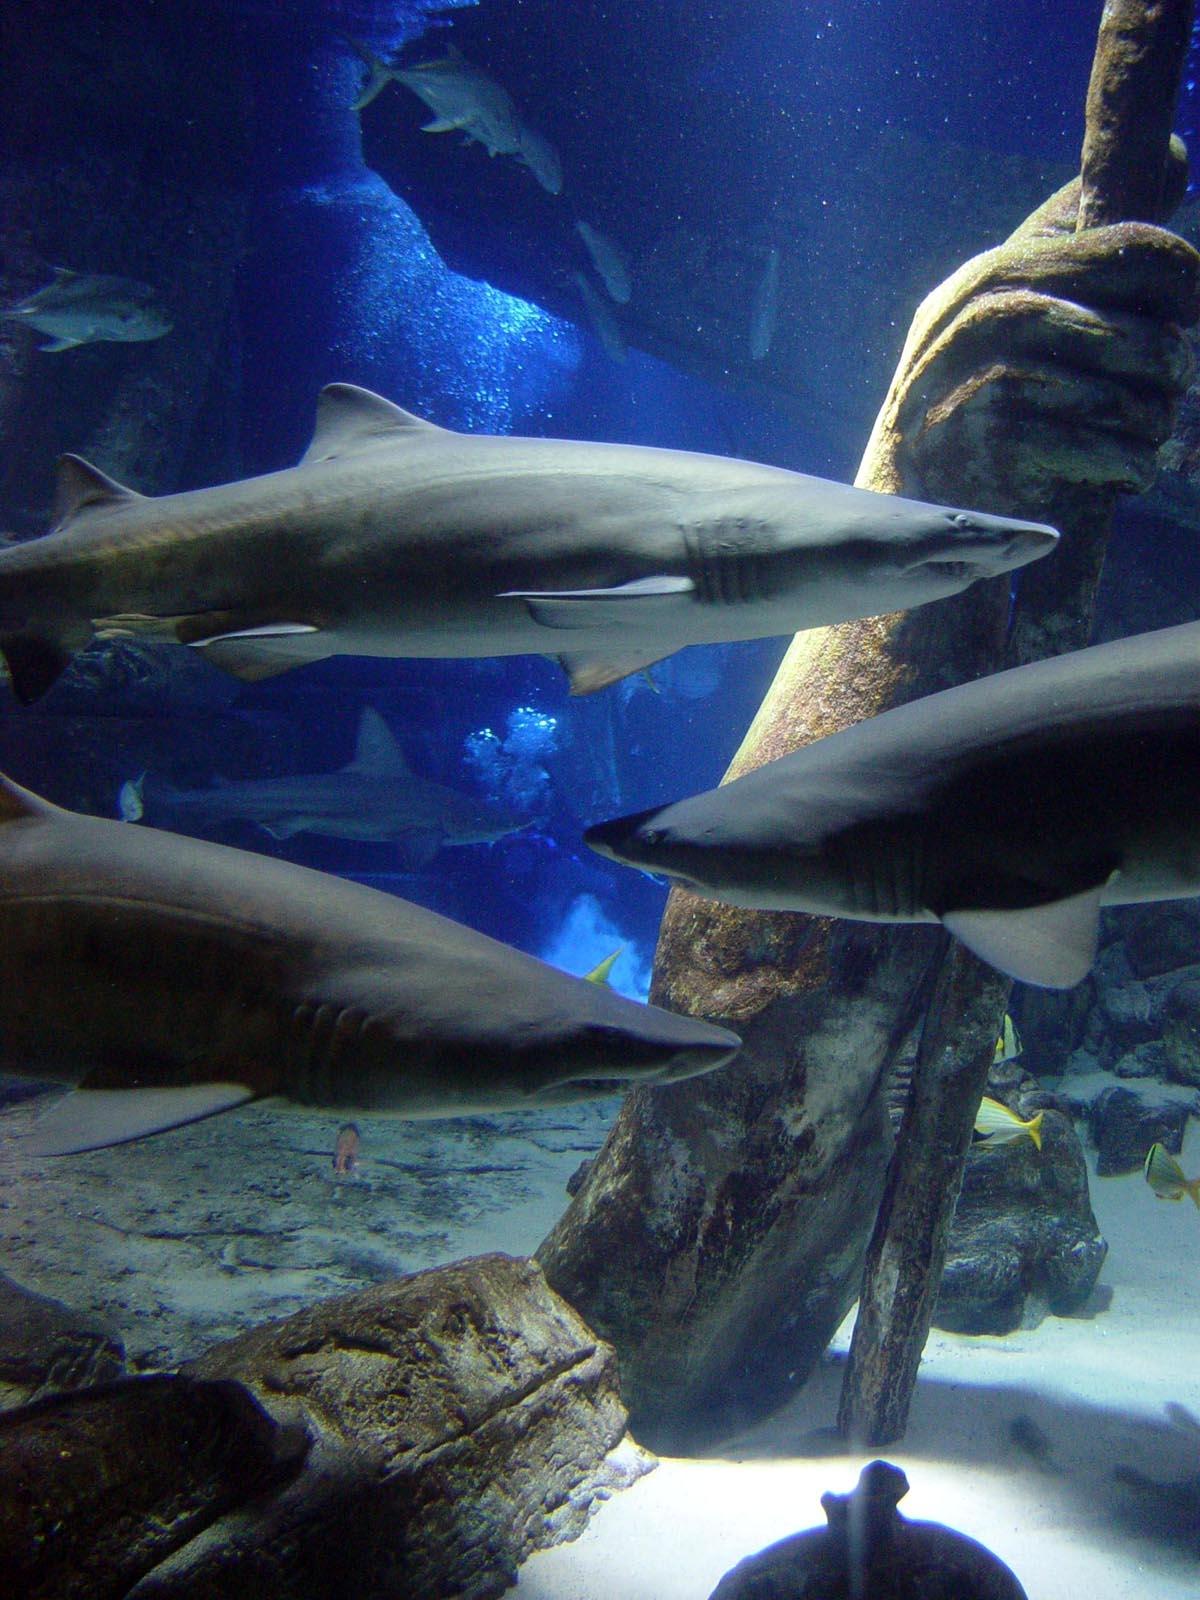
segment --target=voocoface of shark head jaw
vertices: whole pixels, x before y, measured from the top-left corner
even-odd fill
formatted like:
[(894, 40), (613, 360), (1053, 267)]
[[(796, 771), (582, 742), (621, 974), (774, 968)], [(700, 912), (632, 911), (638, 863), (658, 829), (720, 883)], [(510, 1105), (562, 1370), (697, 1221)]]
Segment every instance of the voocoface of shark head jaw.
[[(337, 1083), (310, 1079), (292, 1088), (297, 1097), (315, 1103), (336, 1102), (366, 1110), (395, 1110), (419, 1119), (539, 1108), (618, 1094), (638, 1085), (657, 1086), (713, 1070), (729, 1061), (742, 1044), (737, 1034), (704, 1020), (645, 1005), (524, 956), (504, 971), (492, 975), (477, 968), (459, 978), (450, 973), (437, 994), (424, 996), (420, 1015), (412, 1008), (391, 1009), (384, 994), (354, 1042), (353, 1059), (347, 1051), (338, 1063)], [(328, 1063), (330, 1052), (317, 1050), (313, 1055)]]
[(636, 1086), (658, 1087), (711, 1071), (728, 1063), (741, 1045), (740, 1037), (722, 1027), (647, 1005), (639, 1007), (637, 1038), (632, 1051), (628, 1029), (592, 1022), (575, 1031), (563, 1050), (539, 1054), (530, 1060), (528, 1100), (537, 1105), (560, 1105), (620, 1093)]
[(599, 854), (613, 861), (640, 869), (648, 873), (668, 876), (696, 890), (702, 890), (700, 876), (688, 870), (689, 865), (700, 866), (691, 860), (697, 853), (688, 845), (675, 840), (663, 817), (673, 807), (659, 806), (592, 825), (584, 830), (584, 842)]
[[(773, 806), (770, 790), (751, 773), (736, 782), (662, 807), (596, 824), (584, 832), (585, 842), (602, 856), (664, 878), (702, 897), (747, 909), (786, 910), (875, 921), (922, 922), (936, 920), (928, 904), (930, 862), (917, 830), (901, 822), (854, 821), (853, 810), (830, 794), (809, 807), (802, 801)], [(780, 816), (786, 818), (786, 839), (781, 842)]]
[(909, 609), (962, 592), (977, 580), (1003, 575), (1053, 552), (1058, 542), (1058, 532), (1044, 524), (921, 502), (782, 471), (742, 484), (722, 485), (721, 491), (691, 505), (688, 535), (698, 598), (724, 606), (754, 600), (772, 606), (783, 631)]
[[(607, 858), (665, 878), (700, 895), (747, 907), (775, 905), (780, 891), (778, 851), (768, 836), (757, 847), (749, 818), (738, 816), (737, 837), (732, 837), (722, 817), (724, 790), (719, 790), (593, 825), (584, 832), (585, 843)], [(798, 838), (793, 862), (816, 909), (834, 910), (839, 901), (835, 881), (828, 874), (819, 841), (813, 840), (808, 848)]]
[[(570, 1020), (544, 1037), (533, 1036), (515, 1049), (510, 1038), (503, 1043), (504, 1072), (496, 1075), (488, 1071), (488, 1041), (482, 1040), (463, 1057), (461, 1087), (465, 1105), (479, 1109), (516, 1110), (561, 1105), (619, 1094), (637, 1086), (661, 1086), (717, 1069), (730, 1061), (742, 1043), (736, 1034), (713, 1024), (631, 1001), (623, 1002), (636, 1016), (620, 1022)], [(447, 1079), (438, 1079), (443, 1095)]]
[[(883, 508), (867, 507), (860, 511), (847, 531), (849, 554), (848, 575), (865, 586), (887, 591), (892, 599), (888, 609), (900, 610), (957, 594), (976, 581), (1006, 574), (1053, 552), (1060, 535), (1048, 525), (948, 507), (938, 507), (896, 497), (867, 494), (869, 500), (885, 502)], [(855, 538), (853, 522), (862, 522), (862, 538)]]

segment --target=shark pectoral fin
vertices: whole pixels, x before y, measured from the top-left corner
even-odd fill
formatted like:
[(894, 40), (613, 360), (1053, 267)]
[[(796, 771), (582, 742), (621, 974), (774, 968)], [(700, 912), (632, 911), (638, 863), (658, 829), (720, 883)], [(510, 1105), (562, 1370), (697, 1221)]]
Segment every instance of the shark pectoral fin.
[(266, 648), (270, 641), (287, 640), (318, 633), (317, 627), (310, 623), (280, 621), (254, 627), (193, 637), (184, 641), (193, 647), (206, 649), (218, 644), (245, 641), (252, 642), (256, 648)]
[(280, 623), (187, 641), (194, 648), (203, 651), (205, 658), (222, 670), (244, 681), (253, 682), (273, 677), (329, 655), (313, 638), (320, 632), (311, 624)]
[(540, 625), (555, 629), (576, 629), (628, 625), (653, 626), (656, 602), (674, 601), (694, 591), (694, 582), (686, 576), (655, 575), (610, 588), (549, 592), (506, 591), (497, 597), (523, 600), (533, 620)]
[(33, 1155), (58, 1156), (109, 1147), (160, 1132), (228, 1110), (255, 1097), (255, 1091), (245, 1085), (230, 1083), (208, 1083), (167, 1088), (77, 1089), (66, 1094), (40, 1117), (31, 1135), (21, 1142), (21, 1149)]
[(557, 659), (568, 677), (570, 693), (574, 695), (589, 694), (627, 677), (640, 673), (665, 657), (659, 650), (649, 654), (618, 656), (576, 653), (559, 655)]
[(290, 657), (279, 654), (270, 655), (230, 642), (220, 641), (204, 651), (206, 659), (221, 670), (243, 682), (252, 683), (266, 680), (321, 658), (308, 652)]
[(82, 345), (86, 341), (64, 336), (49, 341), (37, 347), (40, 353), (56, 353)]
[(1086, 977), (1096, 959), (1102, 884), (1082, 893), (1043, 905), (1019, 910), (949, 912), (941, 918), (946, 928), (978, 956), (1012, 978), (1045, 988), (1062, 989), (1074, 987)]
[(238, 620), (232, 613), (213, 612), (162, 616), (127, 613), (92, 619), (95, 639), (102, 641), (133, 639), (146, 643), (177, 643), (201, 650), (214, 665), (248, 682), (274, 676), (328, 654), (310, 641), (319, 631), (313, 624), (283, 621), (242, 629), (230, 626)]

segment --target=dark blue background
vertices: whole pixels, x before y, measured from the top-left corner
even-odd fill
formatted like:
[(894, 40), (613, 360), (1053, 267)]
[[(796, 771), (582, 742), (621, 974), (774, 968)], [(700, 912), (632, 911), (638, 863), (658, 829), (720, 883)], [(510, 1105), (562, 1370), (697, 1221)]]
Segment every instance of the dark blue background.
[[(446, 270), (414, 213), (365, 166), (352, 102), (362, 71), (344, 36), (425, 58), (451, 41), (521, 95), (522, 108), (561, 145), (566, 162), (615, 203), (651, 170), (664, 206), (721, 208), (726, 227), (736, 231), (784, 189), (833, 187), (856, 142), (886, 126), (1048, 161), (1076, 162), (1100, 2), (864, 0), (603, 4), (566, 0), (487, 0), (427, 20), (420, 5), (261, 3), (115, 6), (107, 13), (195, 57), (195, 98), (157, 154), (177, 174), (222, 167), (250, 190), (253, 219), (228, 349), (240, 368), (234, 432), (242, 474), (288, 465), (306, 448), (318, 388), (335, 379), (369, 386), (447, 426), (643, 442), (737, 454), (849, 477), (865, 439), (859, 428), (842, 430), (681, 374), (636, 351), (618, 367), (584, 331)], [(534, 658), (491, 663), (335, 661), (253, 687), (232, 687), (214, 673), (182, 715), (168, 707), (170, 746), (129, 735), (111, 751), (110, 788), (153, 760), (156, 776), (182, 783), (335, 767), (349, 759), (360, 708), (373, 704), (390, 720), (417, 771), (464, 788), (487, 781), (468, 759), (469, 740), (490, 728), (502, 739), (517, 708), (530, 708), (554, 724), (542, 747), (521, 759), (542, 772), (534, 831), (491, 846), (447, 851), (421, 875), (400, 873), (391, 847), (302, 838), (278, 845), (248, 828), (235, 841), (367, 878), (582, 971), (619, 939), (639, 954), (623, 981), (643, 982), (663, 897), (658, 885), (600, 862), (580, 845), (585, 821), (706, 787), (719, 778), (770, 678), (782, 641), (689, 653), (658, 673), (656, 690), (638, 680), (573, 703), (555, 666)], [(206, 116), (205, 84), (215, 73), (241, 78), (251, 110), (249, 134)], [(38, 129), (41, 142), (96, 140), (118, 149), (126, 131), (117, 112), (110, 123)], [(175, 489), (211, 481), (202, 440)], [(1189, 80), (1179, 121), (1196, 122), (1196, 89)], [(81, 10), (84, 44), (97, 14)], [(487, 232), (484, 201), (470, 226)]]

